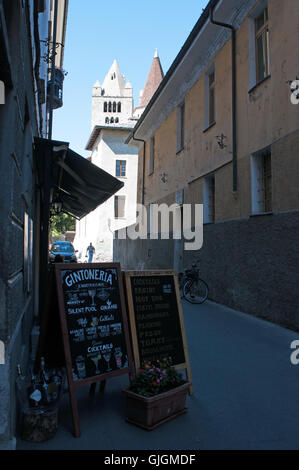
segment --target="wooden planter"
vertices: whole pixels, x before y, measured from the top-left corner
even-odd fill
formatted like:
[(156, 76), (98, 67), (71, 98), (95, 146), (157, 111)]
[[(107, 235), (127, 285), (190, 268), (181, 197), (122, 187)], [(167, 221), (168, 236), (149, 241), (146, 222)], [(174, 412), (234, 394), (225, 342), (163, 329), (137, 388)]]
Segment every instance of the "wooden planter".
[(171, 390), (152, 397), (144, 397), (129, 390), (122, 390), (126, 397), (126, 420), (147, 430), (151, 430), (169, 420), (186, 412), (188, 410), (185, 406), (186, 396), (191, 383), (187, 382), (186, 383)]

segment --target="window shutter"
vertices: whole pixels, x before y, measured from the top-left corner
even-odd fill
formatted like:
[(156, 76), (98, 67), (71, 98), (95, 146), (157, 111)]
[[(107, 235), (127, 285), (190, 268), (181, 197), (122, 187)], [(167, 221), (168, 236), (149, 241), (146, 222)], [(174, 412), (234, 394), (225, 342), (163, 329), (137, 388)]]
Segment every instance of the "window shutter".
[(115, 196), (114, 203), (114, 208), (115, 218), (124, 218), (125, 216), (125, 203), (126, 197), (124, 196)]

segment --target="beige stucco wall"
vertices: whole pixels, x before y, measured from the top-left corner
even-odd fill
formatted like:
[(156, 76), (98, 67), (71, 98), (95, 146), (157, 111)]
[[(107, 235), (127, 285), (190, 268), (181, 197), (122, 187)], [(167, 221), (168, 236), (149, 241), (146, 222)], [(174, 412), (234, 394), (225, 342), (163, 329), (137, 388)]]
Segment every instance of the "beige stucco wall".
[[(172, 194), (185, 187), (185, 202), (203, 202), (203, 185), (201, 178), (210, 172), (215, 172), (216, 221), (247, 217), (251, 214), (251, 175), (250, 158), (253, 153), (269, 145), (272, 145), (272, 163), (273, 211), (285, 211), (299, 209), (298, 163), (299, 107), (292, 104), (290, 99), (291, 93), (287, 81), (296, 78), (299, 69), (298, 38), (299, 14), (299, 3), (292, 0), (286, 0), (282, 3), (276, 0), (268, 0), (269, 16), (271, 76), (250, 92), (249, 39), (250, 18), (246, 17), (237, 33), (237, 126), (238, 192), (232, 193), (232, 160), (231, 77), (231, 41), (227, 42), (220, 50), (185, 97), (185, 144), (182, 152), (176, 153), (177, 109), (172, 111), (155, 133), (155, 169), (152, 175), (148, 175), (150, 146), (148, 141), (146, 147), (145, 178), (145, 203), (160, 201), (168, 194)], [(205, 73), (213, 63), (215, 64), (216, 114), (216, 124), (205, 131), (204, 127), (205, 101)], [(143, 149), (139, 153), (139, 200), (141, 200), (142, 176), (143, 168), (142, 161)], [(227, 137), (225, 141), (226, 148), (220, 149), (215, 138), (223, 133)], [(163, 173), (166, 177), (166, 182), (162, 182), (161, 177)]]

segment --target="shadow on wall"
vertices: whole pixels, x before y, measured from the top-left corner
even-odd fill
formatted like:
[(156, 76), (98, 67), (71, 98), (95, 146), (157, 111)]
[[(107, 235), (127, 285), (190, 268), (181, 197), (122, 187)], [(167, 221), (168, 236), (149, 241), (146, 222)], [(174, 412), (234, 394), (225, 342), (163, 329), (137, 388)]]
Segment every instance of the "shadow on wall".
[[(197, 251), (183, 251), (183, 269), (190, 267), (195, 261), (199, 261), (200, 275), (208, 284), (210, 292), (209, 298), (219, 303), (240, 311), (248, 313), (299, 332), (299, 293), (298, 289), (299, 281), (299, 266), (298, 262), (299, 244), (298, 230), (299, 222), (299, 211), (268, 215), (205, 225), (204, 230), (203, 247)], [(173, 267), (174, 259), (174, 240), (132, 240), (114, 240), (114, 260), (120, 262), (123, 270), (156, 269), (168, 269)]]
[[(124, 240), (120, 240), (115, 238), (113, 242), (113, 262), (120, 262), (122, 270), (137, 270), (160, 269), (173, 269), (173, 264), (174, 242), (173, 240), (132, 240), (128, 238)], [(117, 237), (118, 232), (115, 232)]]

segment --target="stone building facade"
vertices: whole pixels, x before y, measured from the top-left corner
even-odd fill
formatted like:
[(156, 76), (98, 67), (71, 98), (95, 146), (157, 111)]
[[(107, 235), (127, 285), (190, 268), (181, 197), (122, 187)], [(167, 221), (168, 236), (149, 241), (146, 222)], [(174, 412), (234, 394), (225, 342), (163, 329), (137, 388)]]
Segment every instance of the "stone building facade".
[(78, 251), (79, 261), (85, 261), (87, 247), (91, 241), (95, 249), (95, 256), (93, 261), (102, 262), (113, 261), (113, 240), (115, 231), (122, 229), (135, 223), (136, 219), (136, 207), (138, 160), (138, 145), (129, 147), (126, 142), (138, 119), (163, 78), (163, 73), (159, 58), (156, 51), (138, 107), (134, 110), (133, 91), (131, 83), (125, 80), (120, 71), (117, 61), (115, 59), (101, 86), (98, 80), (94, 85), (92, 99), (92, 131), (86, 149), (91, 151), (91, 162), (122, 181), (125, 185), (115, 195), (88, 215), (77, 222), (76, 227), (75, 247)]
[[(51, 17), (53, 17), (53, 2), (47, 1), (42, 2), (31, 0), (1, 0), (0, 5), (0, 79), (5, 91), (5, 103), (0, 103), (0, 219), (2, 229), (0, 235), (0, 345), (0, 389), (0, 449), (14, 449), (17, 430), (18, 418), (24, 405), (24, 377), (28, 371), (28, 365), (32, 351), (31, 332), (35, 317), (38, 313), (39, 299), (38, 280), (39, 282), (40, 216), (39, 192), (34, 151), (34, 137), (47, 137), (48, 108), (47, 101), (48, 65), (42, 58), (48, 54), (47, 40), (51, 34)], [(61, 1), (60, 6), (64, 5), (63, 16), (58, 15), (58, 21), (62, 24), (60, 30), (65, 32), (67, 1)]]
[[(233, 0), (227, 1), (211, 0), (186, 41), (149, 105), (145, 110), (129, 140), (132, 145), (134, 137), (145, 141), (145, 151), (141, 148), (139, 154), (138, 198), (149, 209), (152, 204), (203, 204), (203, 247), (197, 251), (185, 251), (181, 240), (115, 240), (115, 252), (124, 269), (167, 268), (174, 266), (178, 270), (188, 267), (195, 261), (199, 261), (201, 277), (210, 285), (210, 298), (215, 301), (294, 329), (299, 329), (298, 302), (298, 288), (299, 272), (295, 257), (298, 253), (299, 193), (298, 179), (299, 175), (299, 107), (290, 99), (295, 90), (299, 67), (299, 55), (296, 47), (299, 23), (299, 4), (291, 0), (280, 2), (273, 0)], [(233, 31), (224, 25), (233, 25)]]

